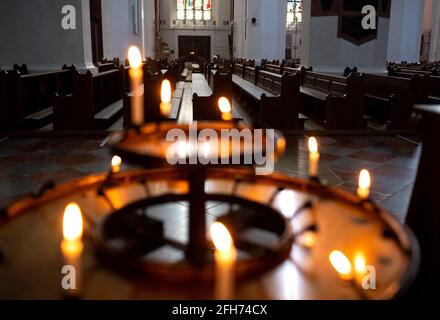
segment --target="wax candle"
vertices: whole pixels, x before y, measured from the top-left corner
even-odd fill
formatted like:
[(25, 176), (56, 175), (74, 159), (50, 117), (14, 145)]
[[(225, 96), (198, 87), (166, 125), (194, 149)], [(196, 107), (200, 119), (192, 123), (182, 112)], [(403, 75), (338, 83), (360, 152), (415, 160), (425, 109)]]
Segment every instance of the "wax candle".
[(232, 108), (230, 103), (228, 99), (224, 97), (220, 97), (218, 101), (218, 106), (222, 114), (222, 118), (224, 121), (228, 121), (232, 120), (233, 117), (232, 112)]
[(114, 173), (115, 174), (120, 172), (120, 168), (122, 163), (122, 159), (118, 156), (114, 156), (112, 159), (111, 164), (112, 170), (111, 168), (112, 173)]
[(144, 122), (144, 110), (142, 90), (141, 88), (143, 76), (142, 63), (142, 58), (141, 54), (139, 50), (136, 46), (131, 46), (129, 50), (128, 54), (130, 66), (130, 70), (129, 72), (131, 84), (134, 95), (131, 106), (131, 120), (133, 125), (138, 126), (142, 125)]
[(363, 200), (368, 200), (370, 196), (371, 181), (371, 177), (368, 171), (366, 170), (362, 170), (359, 177), (359, 186), (357, 192), (358, 196)]
[(75, 273), (74, 283), (70, 283), (70, 287), (66, 290), (66, 295), (71, 296), (77, 296), (81, 291), (82, 265), (82, 259), (83, 245), (82, 241), (83, 227), (83, 220), (81, 211), (78, 205), (74, 203), (71, 203), (65, 208), (63, 220), (63, 238), (61, 245), (61, 251), (62, 253), (64, 266), (72, 267)]
[(214, 295), (216, 300), (230, 300), (234, 298), (235, 286), (235, 269), (237, 257), (237, 253), (231, 236), (226, 227), (222, 224), (217, 222), (212, 225), (210, 229), (211, 237), (215, 246), (215, 262), (216, 266), (215, 279), (215, 290)]
[(161, 99), (160, 110), (163, 117), (168, 117), (171, 111), (171, 109), (172, 103), (171, 105), (172, 97), (172, 93), (171, 84), (169, 80), (165, 80), (162, 82), (161, 91)]
[(317, 141), (315, 137), (311, 137), (308, 142), (309, 150), (309, 176), (312, 178), (316, 178), (318, 175), (318, 170), (320, 155), (318, 151), (318, 145)]

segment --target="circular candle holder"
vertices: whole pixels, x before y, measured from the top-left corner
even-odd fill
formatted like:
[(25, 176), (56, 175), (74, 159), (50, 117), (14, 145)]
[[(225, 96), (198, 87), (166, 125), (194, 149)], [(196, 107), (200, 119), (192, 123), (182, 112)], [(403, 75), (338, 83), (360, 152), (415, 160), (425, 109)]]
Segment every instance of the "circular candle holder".
[[(203, 121), (192, 125), (169, 122), (152, 123), (125, 131), (118, 132), (111, 135), (108, 144), (113, 153), (123, 157), (124, 161), (149, 168), (171, 166), (167, 158), (167, 154), (173, 146), (179, 149), (179, 143), (173, 140), (176, 134), (185, 136), (186, 140), (181, 146), (187, 150), (175, 150), (179, 163), (190, 164), (192, 158), (196, 157), (197, 164), (201, 158), (210, 162), (214, 162), (226, 166), (230, 166), (234, 159), (241, 164), (251, 166), (255, 164), (254, 154), (267, 155), (266, 144), (274, 145), (273, 156), (275, 161), (284, 151), (285, 143), (284, 137), (278, 132), (274, 131), (274, 137), (269, 137), (263, 130), (260, 141), (254, 140), (254, 133), (250, 127), (229, 122), (217, 122)], [(221, 140), (222, 134), (225, 130), (236, 130), (236, 132), (246, 132), (250, 138), (251, 149), (244, 139), (222, 143), (215, 144), (216, 150), (210, 147), (208, 151), (203, 149), (206, 144), (197, 141), (198, 135), (207, 129)], [(251, 159), (250, 163), (245, 163), (244, 159)], [(209, 147), (214, 144), (206, 142)], [(205, 151), (212, 155), (204, 155)]]
[[(290, 291), (299, 292), (299, 299), (391, 299), (402, 293), (411, 283), (418, 269), (419, 255), (417, 243), (410, 232), (387, 212), (376, 206), (366, 206), (355, 196), (337, 188), (325, 187), (309, 181), (276, 174), (269, 176), (255, 176), (253, 170), (245, 168), (205, 168), (205, 201), (218, 203), (227, 208), (215, 217), (230, 228), (238, 253), (237, 274), (238, 278), (246, 278), (263, 290), (236, 298), (288, 298), (283, 293)], [(149, 210), (152, 206), (172, 203), (187, 206), (194, 200), (189, 189), (189, 168), (168, 168), (164, 169), (130, 171), (112, 175), (103, 174), (48, 188), (38, 194), (18, 201), (2, 212), (0, 231), (6, 266), (20, 266), (21, 274), (26, 275), (33, 270), (45, 270), (45, 277), (20, 277), (12, 267), (3, 270), (4, 275), (10, 275), (14, 280), (4, 286), (44, 288), (59, 290), (59, 255), (53, 254), (59, 250), (60, 229), (53, 226), (58, 226), (67, 203), (75, 202), (81, 207), (86, 221), (84, 274), (88, 281), (84, 291), (85, 297), (99, 297), (99, 278), (104, 271), (107, 286), (117, 286), (120, 281), (119, 272), (126, 274), (136, 291), (143, 290), (142, 283), (147, 282), (144, 292), (151, 292), (151, 286), (157, 281), (162, 289), (168, 283), (189, 281), (200, 298), (211, 298), (202, 280), (212, 279), (213, 272), (212, 247), (204, 237), (208, 249), (203, 259), (194, 261), (186, 253), (189, 249), (189, 241), (175, 240), (160, 215), (151, 215)], [(334, 249), (342, 252), (352, 261), (360, 251), (367, 265), (373, 265), (377, 271), (376, 290), (363, 291), (357, 278), (348, 283), (338, 275), (329, 262), (329, 255)], [(33, 247), (24, 254), (18, 247), (21, 243), (27, 247)], [(247, 286), (248, 280), (237, 284), (239, 291)], [(188, 286), (182, 286), (182, 295), (188, 294)], [(105, 271), (108, 267), (117, 271), (114, 275)], [(25, 237), (17, 242), (17, 233)], [(163, 253), (170, 249), (174, 254)], [(179, 289), (173, 286), (168, 292)], [(34, 228), (28, 233), (30, 224)], [(47, 230), (59, 230), (52, 233)]]

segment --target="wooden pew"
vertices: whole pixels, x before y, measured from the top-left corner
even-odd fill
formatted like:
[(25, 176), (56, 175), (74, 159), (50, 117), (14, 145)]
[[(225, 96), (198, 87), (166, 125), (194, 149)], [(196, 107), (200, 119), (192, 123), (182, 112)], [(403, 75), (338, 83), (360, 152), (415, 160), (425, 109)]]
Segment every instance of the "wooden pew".
[[(418, 75), (419, 78), (424, 78), (425, 76), (428, 80), (425, 79), (423, 84), (418, 86), (418, 90), (424, 90), (421, 94), (426, 94), (425, 90), (428, 90), (428, 100), (425, 102), (436, 104), (440, 104), (440, 74), (435, 76), (436, 72), (415, 69), (389, 68), (388, 71), (388, 75), (394, 77), (409, 78), (411, 79)], [(429, 81), (428, 89), (426, 86), (426, 81)]]
[(22, 75), (16, 71), (4, 72), (1, 77), (3, 91), (0, 98), (0, 108), (4, 117), (2, 129), (7, 130), (35, 130), (49, 124), (53, 118), (53, 97), (56, 92), (67, 94), (72, 92), (72, 77), (75, 67), (63, 66), (62, 70), (43, 73), (39, 73)]
[(248, 107), (252, 112), (256, 121), (256, 126), (264, 126), (282, 130), (300, 130), (304, 129), (304, 122), (306, 118), (299, 114), (300, 104), (299, 94), (300, 82), (300, 74), (292, 75), (286, 74), (282, 75), (260, 70), (260, 67), (245, 66), (243, 72), (243, 79), (235, 74), (233, 78), (233, 83), (236, 93), (245, 100)]
[(365, 128), (364, 113), (364, 88), (365, 76), (360, 74), (352, 74), (348, 77), (341, 77), (307, 71), (303, 68), (302, 73), (302, 80), (301, 95), (303, 100), (301, 112), (314, 119), (324, 122), (325, 129), (330, 130), (360, 130)]
[(374, 118), (379, 119), (383, 121), (387, 121), (387, 128), (394, 130), (413, 130), (415, 127), (411, 120), (414, 104), (426, 102), (427, 98), (429, 86), (429, 79), (425, 77), (421, 77), (415, 76), (411, 78), (392, 77), (386, 76), (368, 74), (366, 78), (366, 112)]
[(218, 107), (218, 101), (220, 97), (226, 97), (232, 104), (232, 73), (226, 73), (219, 70), (210, 68), (207, 81), (212, 93), (210, 96), (199, 96), (196, 92), (193, 96), (193, 119), (199, 121), (222, 121), (222, 115)]
[[(174, 77), (169, 72), (169, 70), (164, 70), (164, 69), (159, 72), (153, 74), (148, 67), (144, 65), (143, 87), (142, 92), (144, 103), (144, 119), (145, 123), (152, 122), (156, 122), (164, 120), (160, 110), (161, 96), (160, 97), (162, 83), (164, 79), (169, 79), (174, 90), (172, 98), (172, 107), (169, 115), (167, 118), (171, 120), (177, 120), (180, 110), (183, 94), (183, 83), (179, 82), (174, 85), (170, 79)], [(124, 95), (123, 111), (124, 117), (124, 128), (129, 128), (131, 125), (131, 111), (132, 101), (134, 98), (133, 88), (129, 85), (129, 90)], [(179, 71), (178, 64), (175, 70)]]
[(72, 94), (65, 96), (57, 94), (54, 99), (54, 130), (59, 131), (100, 130), (105, 130), (122, 115), (123, 105), (122, 101), (125, 87), (125, 68), (121, 66), (119, 69), (96, 74), (94, 76), (90, 71), (83, 75), (78, 72), (74, 72), (73, 77), (73, 90)]

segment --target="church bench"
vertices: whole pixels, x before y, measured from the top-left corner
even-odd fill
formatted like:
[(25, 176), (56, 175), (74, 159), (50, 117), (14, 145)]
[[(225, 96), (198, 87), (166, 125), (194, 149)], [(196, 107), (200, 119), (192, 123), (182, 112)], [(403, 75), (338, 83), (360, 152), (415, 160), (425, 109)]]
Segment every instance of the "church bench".
[(244, 64), (238, 63), (233, 63), (233, 74), (234, 74), (242, 78), (244, 77)]
[(1, 130), (35, 130), (45, 126), (51, 122), (53, 117), (53, 97), (56, 92), (60, 92), (66, 94), (72, 91), (72, 74), (74, 67), (63, 66), (62, 70), (40, 73), (22, 75), (16, 71), (4, 72), (0, 76), (3, 90), (0, 96), (0, 108), (2, 112)]
[(316, 120), (324, 123), (325, 129), (330, 130), (360, 130), (365, 128), (364, 111), (364, 86), (365, 76), (358, 74), (352, 74), (348, 77), (342, 77), (318, 73), (303, 69), (301, 73), (302, 77), (302, 84), (300, 89), (303, 109), (299, 110), (304, 114)]
[(209, 69), (207, 81), (193, 81), (193, 119), (199, 121), (205, 120), (206, 121), (222, 121), (222, 115), (218, 107), (218, 102), (219, 98), (224, 97), (228, 99), (232, 104), (232, 73), (228, 72), (228, 74), (217, 69)]
[[(168, 70), (163, 69), (159, 72), (153, 74), (151, 71), (144, 66), (143, 83), (143, 88), (149, 88), (145, 90), (142, 88), (141, 93), (143, 97), (144, 105), (144, 123), (153, 122), (157, 122), (163, 119), (160, 108), (161, 98), (160, 93), (163, 80), (166, 79), (170, 80), (173, 89), (171, 113), (166, 117), (169, 119), (176, 120), (180, 111), (180, 108), (183, 96), (183, 90), (184, 82), (174, 82), (174, 75)], [(133, 88), (130, 87), (129, 91), (124, 94), (123, 105), (123, 118), (124, 128), (129, 128), (131, 125), (131, 109), (132, 101), (134, 97)], [(179, 71), (178, 65), (176, 65), (175, 71)], [(191, 72), (189, 69), (188, 76), (191, 76)]]
[(284, 65), (280, 65), (270, 64), (268, 63), (263, 66), (263, 70), (273, 73), (281, 75), (284, 73)]
[(225, 97), (230, 101), (232, 101), (232, 74), (229, 72), (222, 72), (218, 70), (210, 70), (210, 74), (208, 82), (213, 94), (216, 98)]
[[(389, 76), (405, 78), (412, 78), (416, 76), (421, 77), (429, 77), (428, 96), (428, 102), (436, 104), (440, 104), (440, 76), (432, 75), (430, 71), (428, 74), (425, 72), (421, 73), (417, 71), (411, 71), (407, 69), (403, 70), (404, 69), (389, 69)], [(417, 90), (426, 90), (425, 86), (426, 82), (420, 86)]]
[(385, 76), (368, 74), (366, 77), (366, 93), (365, 97), (366, 103), (366, 113), (374, 119), (378, 119), (387, 122), (387, 128), (394, 130), (399, 130), (414, 129), (411, 119), (414, 104), (419, 103), (424, 103), (428, 100), (429, 78), (414, 76), (411, 78)]
[(102, 63), (98, 64), (98, 72), (100, 73), (110, 71), (118, 68), (118, 66), (113, 63)]
[(104, 130), (111, 126), (122, 114), (122, 100), (125, 87), (125, 68), (121, 66), (119, 69), (96, 74), (94, 76), (90, 71), (83, 75), (75, 71), (73, 75), (73, 89), (72, 94), (65, 96), (57, 94), (54, 99), (54, 131), (61, 131), (96, 130)]
[(246, 67), (248, 80), (240, 78), (234, 74), (233, 80), (234, 86), (237, 90), (239, 95), (246, 99), (247, 105), (255, 115), (257, 125), (269, 127), (281, 130), (294, 130), (303, 129), (305, 117), (299, 114), (300, 102), (299, 96), (300, 80), (300, 75), (290, 75), (286, 74), (282, 76), (268, 72), (259, 70), (260, 68)]

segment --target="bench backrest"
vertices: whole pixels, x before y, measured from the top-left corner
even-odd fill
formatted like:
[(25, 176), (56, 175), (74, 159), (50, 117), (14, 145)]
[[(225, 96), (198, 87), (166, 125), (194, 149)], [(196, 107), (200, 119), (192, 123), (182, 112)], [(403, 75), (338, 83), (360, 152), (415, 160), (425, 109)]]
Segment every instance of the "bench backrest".
[[(125, 68), (122, 67), (118, 69), (96, 74), (92, 76), (93, 82), (93, 86), (94, 108), (96, 114), (103, 109), (116, 102), (122, 99), (124, 95), (125, 89)], [(90, 74), (86, 74), (86, 76), (90, 76)]]
[(256, 67), (254, 67), (246, 66), (244, 72), (244, 76), (243, 78), (248, 81), (254, 84), (255, 84), (256, 80)]
[(256, 85), (276, 95), (281, 94), (282, 86), (282, 75), (262, 70), (258, 70), (257, 75)]
[(318, 73), (309, 71), (305, 71), (303, 74), (303, 81), (302, 85), (308, 87), (316, 89), (325, 92), (331, 93), (335, 93), (339, 95), (343, 95), (347, 93), (347, 77), (342, 77), (325, 74)]

